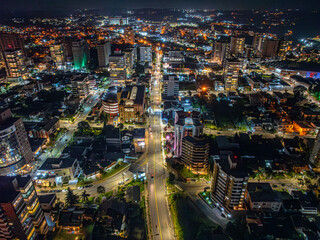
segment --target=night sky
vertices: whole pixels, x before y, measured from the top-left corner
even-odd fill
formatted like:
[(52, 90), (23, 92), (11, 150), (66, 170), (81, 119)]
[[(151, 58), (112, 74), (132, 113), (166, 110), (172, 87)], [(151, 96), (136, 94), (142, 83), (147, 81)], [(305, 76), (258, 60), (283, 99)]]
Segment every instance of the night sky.
[(69, 9), (71, 10), (79, 8), (98, 8), (103, 9), (126, 8), (147, 8), (151, 7), (158, 8), (198, 8), (205, 9), (203, 8), (220, 9), (273, 9), (278, 8), (280, 9), (289, 8), (312, 9), (310, 10), (320, 9), (320, 0), (0, 0), (1, 10), (65, 10)]

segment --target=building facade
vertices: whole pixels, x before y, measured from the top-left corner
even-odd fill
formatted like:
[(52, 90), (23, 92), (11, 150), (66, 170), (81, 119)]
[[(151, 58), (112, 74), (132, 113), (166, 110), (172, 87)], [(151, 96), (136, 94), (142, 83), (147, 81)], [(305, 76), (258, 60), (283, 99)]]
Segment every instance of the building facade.
[(179, 95), (179, 79), (177, 75), (163, 75), (163, 90), (164, 88), (163, 95), (166, 97), (178, 97)]
[(238, 82), (240, 66), (240, 61), (235, 59), (227, 59), (225, 62), (224, 70), (224, 74), (225, 90), (228, 91), (236, 91), (238, 87)]
[(120, 51), (116, 51), (115, 53), (109, 56), (109, 61), (110, 75), (111, 85), (120, 87), (121, 86), (125, 86), (126, 80), (126, 62), (125, 55)]
[(108, 40), (108, 42), (101, 43), (97, 45), (97, 47), (98, 63), (100, 68), (106, 68), (108, 66), (109, 62), (109, 57), (111, 53), (111, 44)]
[(206, 137), (196, 137), (187, 136), (182, 139), (182, 149), (181, 160), (184, 165), (190, 170), (196, 174), (206, 174), (207, 172), (208, 161), (209, 155), (209, 142), (204, 138)]
[(21, 118), (16, 118), (12, 117), (11, 109), (5, 109), (0, 112), (0, 175), (5, 175), (13, 172), (19, 169), (29, 162), (33, 159), (33, 154), (27, 135), (24, 125)]
[(175, 114), (175, 123), (174, 130), (175, 128), (174, 143), (174, 154), (177, 158), (181, 155), (182, 149), (182, 139), (187, 136), (192, 136), (190, 137), (199, 136), (203, 133), (203, 126), (201, 122), (200, 121), (200, 112), (195, 111), (189, 112), (180, 111), (176, 111)]
[(64, 46), (63, 44), (57, 44), (50, 46), (50, 53), (53, 61), (55, 62), (57, 69), (62, 69), (63, 66), (66, 59), (65, 55)]
[(229, 214), (233, 211), (245, 209), (245, 193), (247, 188), (247, 184), (249, 177), (247, 172), (243, 169), (241, 165), (237, 160), (236, 156), (227, 155), (225, 156), (221, 156), (214, 159), (214, 166), (212, 174), (211, 191), (211, 196), (216, 205), (221, 211)]
[(72, 50), (74, 66), (75, 69), (79, 69), (84, 68), (86, 67), (89, 60), (89, 51), (87, 43), (83, 39), (78, 41), (72, 42)]

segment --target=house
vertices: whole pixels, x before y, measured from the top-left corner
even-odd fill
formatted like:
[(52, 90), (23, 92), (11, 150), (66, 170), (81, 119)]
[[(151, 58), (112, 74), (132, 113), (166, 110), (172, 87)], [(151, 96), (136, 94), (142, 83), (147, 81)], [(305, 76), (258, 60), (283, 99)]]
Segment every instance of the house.
[(258, 211), (268, 211), (279, 212), (282, 204), (282, 200), (279, 195), (278, 192), (272, 190), (271, 185), (268, 183), (261, 183), (249, 182), (247, 186), (247, 195), (246, 199), (249, 206), (251, 210)]

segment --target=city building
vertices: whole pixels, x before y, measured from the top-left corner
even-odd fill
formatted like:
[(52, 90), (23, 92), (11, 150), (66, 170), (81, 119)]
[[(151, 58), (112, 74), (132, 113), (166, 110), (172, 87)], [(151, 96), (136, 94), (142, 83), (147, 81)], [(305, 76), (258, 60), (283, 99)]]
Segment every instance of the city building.
[(39, 185), (47, 187), (51, 186), (60, 185), (64, 183), (68, 183), (73, 181), (77, 182), (77, 179), (81, 171), (81, 169), (78, 160), (75, 158), (47, 158), (40, 168), (37, 171), (35, 182)]
[(182, 145), (181, 160), (184, 165), (190, 170), (196, 174), (207, 174), (207, 170), (209, 154), (209, 143), (204, 136), (198, 136), (190, 137), (192, 136), (187, 136), (182, 139)]
[(87, 97), (89, 93), (89, 88), (86, 76), (84, 75), (75, 75), (71, 78), (72, 92), (73, 96), (77, 97), (81, 99), (83, 99)]
[(25, 177), (18, 176), (12, 177), (2, 176), (0, 179), (1, 182), (6, 182), (6, 186), (9, 188), (14, 188), (15, 190), (20, 192), (26, 205), (30, 217), (32, 221), (37, 233), (44, 235), (48, 232), (48, 226), (43, 212), (41, 208), (39, 200), (32, 180), (30, 176), (23, 176)]
[(126, 64), (126, 75), (127, 73), (126, 80), (127, 84), (130, 82), (127, 82), (131, 79), (131, 75), (132, 75), (134, 71), (133, 67), (134, 68), (135, 59), (134, 54), (134, 48), (129, 48), (124, 51), (124, 52)]
[(171, 75), (163, 75), (163, 89), (164, 89), (163, 93), (164, 97), (178, 97), (179, 95), (179, 79), (177, 75), (173, 75), (173, 74)]
[(124, 123), (127, 122), (143, 122), (144, 109), (145, 105), (145, 86), (139, 85), (128, 85), (120, 90), (117, 94), (118, 94), (119, 110), (120, 122)]
[(20, 239), (33, 240), (37, 238), (37, 233), (32, 221), (22, 194), (12, 183), (10, 184), (6, 181), (0, 181), (0, 190), (2, 194), (0, 201), (0, 235), (1, 239)]
[(109, 57), (111, 53), (111, 44), (108, 40), (107, 42), (99, 43), (97, 46), (98, 63), (100, 68), (106, 68), (108, 66), (109, 62)]
[(115, 49), (117, 50), (113, 54), (109, 56), (110, 80), (112, 86), (116, 86), (120, 87), (121, 86), (125, 86), (126, 80), (126, 61), (125, 56), (119, 49)]
[(224, 155), (218, 156), (214, 159), (214, 165), (212, 174), (211, 191), (211, 196), (217, 207), (223, 212), (230, 214), (234, 211), (239, 210), (245, 210), (245, 193), (247, 188), (247, 184), (249, 177), (247, 172), (239, 161), (239, 159), (236, 155), (232, 156), (228, 154)]
[(135, 41), (134, 34), (134, 30), (131, 28), (126, 28), (124, 31), (124, 37), (125, 43), (128, 43), (133, 45)]
[(0, 62), (4, 62), (4, 58), (3, 53), (4, 51), (13, 50), (21, 50), (24, 57), (25, 53), (24, 46), (24, 40), (19, 34), (13, 33), (3, 33), (1, 34), (0, 35)]
[(126, 25), (130, 22), (128, 22), (128, 18), (122, 17), (110, 17), (109, 20), (109, 24), (112, 25)]
[(240, 61), (236, 59), (227, 59), (225, 62), (224, 70), (224, 74), (225, 90), (228, 91), (236, 91), (238, 87), (238, 83), (240, 66)]
[(243, 54), (245, 43), (245, 38), (241, 37), (237, 37), (233, 36), (231, 37), (230, 46), (230, 54), (236, 56), (242, 56)]
[(133, 134), (133, 143), (135, 151), (135, 153), (141, 153), (145, 152), (146, 148), (145, 138), (145, 128), (136, 128), (138, 129), (134, 129)]
[(264, 40), (265, 40), (264, 36), (260, 34), (256, 34), (254, 37), (253, 42), (253, 49), (258, 57), (261, 53), (263, 48)]
[(80, 40), (72, 42), (72, 51), (74, 66), (75, 69), (79, 69), (84, 68), (86, 67), (89, 60), (89, 51), (88, 46), (84, 39), (83, 39), (81, 40)]
[(274, 39), (265, 39), (263, 44), (262, 55), (263, 58), (271, 58), (271, 59), (275, 58), (278, 54), (280, 40)]
[(66, 59), (64, 50), (64, 46), (65, 45), (61, 44), (50, 45), (50, 53), (53, 61), (55, 62), (57, 69), (62, 69), (63, 66)]
[(33, 154), (27, 135), (24, 125), (21, 118), (12, 117), (11, 109), (2, 109), (0, 112), (0, 175), (5, 175), (11, 173), (19, 169), (29, 162), (33, 159)]
[(35, 138), (46, 138), (48, 141), (50, 136), (50, 135), (56, 133), (59, 128), (60, 124), (59, 123), (59, 118), (55, 117), (53, 117), (53, 118), (49, 120), (42, 123), (37, 124), (31, 131), (32, 137)]
[(286, 60), (286, 55), (288, 51), (289, 51), (292, 44), (292, 41), (281, 40), (279, 44), (279, 46), (278, 55), (280, 60)]
[(214, 43), (212, 57), (212, 61), (221, 65), (223, 64), (226, 58), (230, 58), (230, 43), (229, 43), (225, 41), (217, 41)]
[(199, 136), (203, 133), (203, 126), (200, 120), (200, 112), (195, 111), (189, 112), (180, 111), (176, 111), (175, 114), (175, 123), (174, 128), (175, 132), (174, 139), (174, 155), (178, 158), (181, 154), (182, 150), (182, 139), (187, 136), (192, 136), (190, 137)]
[(10, 81), (21, 81), (26, 72), (26, 67), (24, 61), (23, 53), (22, 50), (21, 50), (15, 49), (17, 50), (7, 50), (3, 52), (3, 53), (7, 75), (7, 80)]
[(117, 93), (119, 89), (116, 87), (109, 87), (102, 97), (102, 107), (103, 111), (111, 117), (117, 116), (119, 113), (119, 104), (118, 102)]
[(139, 48), (140, 58), (140, 62), (143, 63), (147, 62), (150, 63), (152, 62), (152, 48), (149, 46), (140, 46)]
[(274, 191), (269, 183), (249, 182), (247, 188), (246, 199), (250, 210), (257, 211), (268, 211), (279, 212), (281, 208), (282, 204), (282, 201), (281, 197), (277, 191)]

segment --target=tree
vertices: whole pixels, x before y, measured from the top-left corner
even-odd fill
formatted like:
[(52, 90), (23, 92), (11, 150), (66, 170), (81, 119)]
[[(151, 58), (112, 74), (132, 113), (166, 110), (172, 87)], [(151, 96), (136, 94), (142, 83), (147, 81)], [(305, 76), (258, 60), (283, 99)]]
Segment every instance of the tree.
[(106, 191), (104, 186), (98, 186), (97, 189), (97, 193), (100, 194), (106, 193), (104, 192)]
[(73, 206), (77, 203), (78, 203), (79, 196), (73, 193), (73, 191), (69, 188), (68, 187), (65, 199), (67, 205), (69, 206)]
[(175, 180), (175, 175), (173, 173), (169, 172), (168, 182), (169, 184), (173, 184), (174, 180)]
[(87, 202), (88, 201), (88, 197), (91, 195), (85, 192), (87, 191), (85, 189), (81, 196), (81, 197), (82, 202)]
[(91, 132), (91, 128), (88, 122), (86, 121), (82, 121), (78, 123), (78, 130), (80, 133), (87, 132)]

